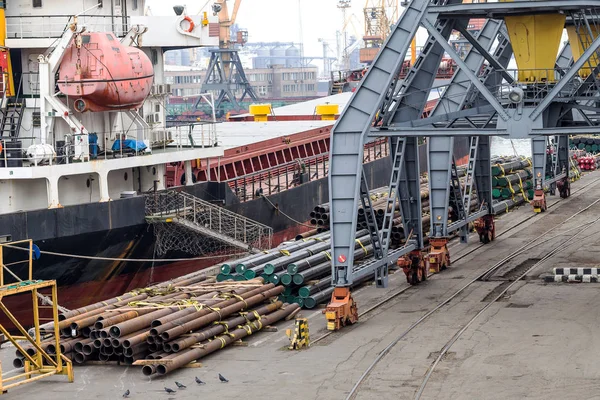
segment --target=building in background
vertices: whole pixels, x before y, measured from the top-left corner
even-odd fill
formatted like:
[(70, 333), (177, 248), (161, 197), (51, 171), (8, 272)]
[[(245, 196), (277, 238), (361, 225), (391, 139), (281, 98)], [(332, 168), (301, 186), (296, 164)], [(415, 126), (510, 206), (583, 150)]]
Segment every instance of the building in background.
[[(319, 97), (318, 88), (318, 70), (317, 66), (289, 67), (284, 64), (263, 68), (245, 69), (248, 80), (261, 101), (270, 102), (275, 106), (284, 105), (297, 100), (303, 100)], [(170, 85), (170, 95), (167, 105), (167, 112), (172, 115), (176, 115), (182, 112), (191, 110), (195, 103), (198, 96), (202, 91), (201, 86), (207, 70), (196, 66), (167, 65), (165, 67), (165, 83)]]

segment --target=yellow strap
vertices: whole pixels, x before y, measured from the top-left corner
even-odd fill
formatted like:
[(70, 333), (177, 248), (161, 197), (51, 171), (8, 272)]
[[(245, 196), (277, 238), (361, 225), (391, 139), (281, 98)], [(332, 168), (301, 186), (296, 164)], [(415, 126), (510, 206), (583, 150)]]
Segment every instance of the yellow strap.
[(327, 251), (322, 251), (322, 254), (324, 254), (328, 260), (331, 260), (331, 256), (329, 252)]
[(521, 189), (521, 192), (525, 201), (528, 203), (530, 203), (530, 202), (527, 195), (526, 195), (524, 191), (522, 179), (521, 179), (520, 175), (517, 174), (517, 175), (519, 178), (520, 185)]
[(248, 333), (246, 334), (251, 335), (253, 333), (251, 327), (247, 325), (243, 325), (245, 326), (242, 326), (242, 330), (243, 329)]
[(502, 177), (503, 175), (504, 177), (505, 173), (504, 169), (501, 164), (498, 163), (497, 165), (500, 169), (502, 173)]
[(366, 249), (359, 239), (355, 239), (355, 240), (360, 246), (363, 250), (366, 256), (368, 253)]
[(221, 341), (221, 349), (225, 347), (226, 346), (226, 342), (224, 338), (222, 337), (218, 337), (217, 339)]
[(290, 256), (290, 252), (286, 250), (282, 249), (280, 251), (281, 254), (286, 256)]
[(320, 238), (311, 238), (311, 240), (320, 241), (324, 241)]
[(514, 199), (514, 196), (513, 196), (515, 192), (510, 181), (510, 180), (507, 179), (508, 184), (510, 192), (511, 192), (511, 199), (515, 200)]
[(122, 299), (121, 297), (116, 297), (116, 298), (119, 302), (123, 300)]
[(106, 305), (104, 306), (109, 306), (109, 304), (103, 301), (102, 300), (102, 304)]

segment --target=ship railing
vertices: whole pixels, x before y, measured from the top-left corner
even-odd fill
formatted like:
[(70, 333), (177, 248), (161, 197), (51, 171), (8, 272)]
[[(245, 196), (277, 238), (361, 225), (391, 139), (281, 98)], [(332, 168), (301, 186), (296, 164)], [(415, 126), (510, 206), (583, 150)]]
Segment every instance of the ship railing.
[(217, 134), (216, 123), (212, 121), (201, 121), (196, 123), (181, 125), (167, 128), (167, 134), (170, 138), (167, 147), (175, 147), (180, 150), (187, 148), (196, 148), (213, 147), (218, 144), (218, 138)]
[[(321, 179), (328, 176), (329, 168), (329, 152), (302, 158), (270, 168), (227, 180), (225, 180), (241, 202), (249, 201), (264, 195), (272, 195), (315, 180)], [(389, 143), (387, 138), (380, 138), (365, 145), (363, 162), (370, 162), (385, 157), (389, 154)]]
[(238, 243), (244, 243), (253, 248), (268, 249), (272, 246), (273, 229), (268, 226), (182, 191), (178, 190), (167, 190), (163, 191), (151, 191), (145, 194), (145, 210), (147, 220), (152, 223), (174, 223), (202, 233), (211, 234), (213, 238), (220, 239), (226, 242), (228, 238)]
[[(61, 37), (71, 21), (72, 15), (51, 15), (53, 16), (41, 15), (37, 16), (32, 15), (28, 16), (6, 16), (7, 39), (51, 39)], [(130, 17), (118, 16), (87, 15), (78, 15), (78, 20), (79, 24), (85, 25), (88, 31), (112, 32), (119, 38), (124, 37), (128, 32), (130, 24)]]

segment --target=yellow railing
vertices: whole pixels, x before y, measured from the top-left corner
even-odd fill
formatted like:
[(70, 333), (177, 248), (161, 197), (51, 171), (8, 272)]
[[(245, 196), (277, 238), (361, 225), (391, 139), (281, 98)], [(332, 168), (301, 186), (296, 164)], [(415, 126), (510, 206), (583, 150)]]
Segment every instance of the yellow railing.
[[(67, 375), (69, 382), (73, 382), (74, 378), (71, 360), (62, 354), (60, 348), (60, 333), (58, 325), (57, 292), (56, 281), (33, 280), (32, 272), (34, 248), (32, 240), (23, 240), (7, 243), (0, 243), (0, 311), (13, 325), (21, 335), (12, 335), (4, 325), (0, 323), (0, 331), (15, 347), (24, 356), (24, 373), (8, 377), (2, 376), (2, 369), (0, 363), (0, 395), (4, 393), (9, 389), (47, 377), (59, 374)], [(38, 296), (38, 290), (51, 288), (52, 327), (55, 343), (56, 354), (50, 355), (42, 348)], [(19, 320), (12, 314), (3, 301), (5, 297), (31, 292), (34, 332), (33, 338)], [(10, 270), (4, 260), (5, 254), (5, 249), (16, 248), (22, 248), (25, 243), (29, 250), (25, 259), (20, 261), (13, 262), (9, 264), (28, 263), (28, 278), (22, 280), (11, 272), (16, 282), (5, 284), (4, 280), (4, 270)], [(28, 353), (19, 341), (27, 341), (35, 351), (34, 356)]]

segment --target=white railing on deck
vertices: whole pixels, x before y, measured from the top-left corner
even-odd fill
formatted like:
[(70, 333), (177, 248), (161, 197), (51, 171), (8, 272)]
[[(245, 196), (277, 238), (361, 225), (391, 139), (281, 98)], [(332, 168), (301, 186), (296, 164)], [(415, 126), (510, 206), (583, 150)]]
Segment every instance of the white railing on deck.
[[(56, 16), (6, 16), (7, 39), (30, 39), (53, 38), (59, 38), (63, 33), (71, 21), (72, 16), (68, 15), (60, 15)], [(128, 30), (130, 25), (129, 17), (92, 15), (79, 15), (78, 20), (79, 24), (85, 25), (88, 31), (105, 32), (112, 32), (118, 37), (124, 37)]]

